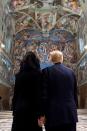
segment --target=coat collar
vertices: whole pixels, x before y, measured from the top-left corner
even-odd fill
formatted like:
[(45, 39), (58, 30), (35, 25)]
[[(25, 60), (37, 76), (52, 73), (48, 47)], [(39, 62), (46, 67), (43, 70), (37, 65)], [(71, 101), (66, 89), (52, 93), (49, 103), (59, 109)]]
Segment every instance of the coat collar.
[(59, 65), (63, 63), (59, 62), (57, 63), (53, 64), (55, 65)]

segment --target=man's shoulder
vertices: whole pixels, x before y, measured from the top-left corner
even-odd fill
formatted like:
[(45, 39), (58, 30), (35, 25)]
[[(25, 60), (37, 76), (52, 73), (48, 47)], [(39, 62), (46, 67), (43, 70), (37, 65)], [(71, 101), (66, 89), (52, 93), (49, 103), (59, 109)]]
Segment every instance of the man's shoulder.
[(64, 68), (69, 71), (74, 72), (73, 69), (65, 65), (64, 64)]
[(66, 66), (65, 67), (68, 74), (69, 75), (75, 77), (76, 77), (74, 70)]

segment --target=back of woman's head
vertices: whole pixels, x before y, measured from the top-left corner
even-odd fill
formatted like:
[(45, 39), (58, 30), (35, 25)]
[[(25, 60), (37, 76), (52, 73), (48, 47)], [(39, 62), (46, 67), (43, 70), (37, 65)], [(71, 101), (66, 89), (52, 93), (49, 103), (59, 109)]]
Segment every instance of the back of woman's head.
[(31, 52), (27, 52), (26, 55), (25, 55), (23, 60), (20, 65), (20, 69), (21, 71), (28, 70), (26, 71), (34, 69), (39, 70), (40, 68), (40, 62), (38, 58), (34, 53), (30, 51)]

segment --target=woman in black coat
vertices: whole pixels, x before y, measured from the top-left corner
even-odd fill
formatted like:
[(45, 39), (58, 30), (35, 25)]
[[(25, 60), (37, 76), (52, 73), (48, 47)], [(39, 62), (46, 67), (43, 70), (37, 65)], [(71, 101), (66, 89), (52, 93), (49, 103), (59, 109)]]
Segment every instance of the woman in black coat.
[(16, 74), (15, 86), (14, 90), (13, 103), (12, 108), (13, 106), (13, 118), (12, 131), (34, 131), (38, 130), (37, 131), (41, 130), (39, 126), (38, 125), (37, 119), (41, 116), (40, 107), (39, 109), (40, 103), (40, 95), (41, 81), (41, 76), (40, 65), (39, 60), (33, 52), (28, 52), (21, 63), (20, 70), (18, 74)]

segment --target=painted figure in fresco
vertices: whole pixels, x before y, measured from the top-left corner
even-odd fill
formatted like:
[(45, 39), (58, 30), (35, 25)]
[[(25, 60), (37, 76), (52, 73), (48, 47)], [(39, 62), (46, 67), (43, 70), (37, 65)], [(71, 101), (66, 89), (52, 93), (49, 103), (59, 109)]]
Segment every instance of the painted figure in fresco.
[[(76, 122), (78, 121), (77, 114), (77, 108), (78, 104), (77, 95), (77, 83), (75, 75), (73, 71), (67, 67), (63, 65), (63, 53), (57, 50), (56, 51), (52, 51), (50, 54), (50, 58), (54, 65), (50, 67), (48, 67), (42, 70), (43, 74), (44, 85), (42, 98), (42, 108), (44, 113), (46, 117), (46, 124), (47, 131), (76, 131)], [(41, 123), (38, 124), (43, 124), (41, 120)]]
[(14, 8), (21, 7), (25, 5), (26, 5), (27, 1), (25, 0), (12, 0), (12, 4)]
[(24, 57), (23, 61), (22, 61), (20, 66), (20, 70), (16, 75), (14, 91), (13, 102), (12, 101), (13, 118), (12, 131), (40, 131), (41, 129), (38, 125), (38, 117), (42, 115), (40, 108), (39, 109), (40, 97), (40, 89), (42, 85), (41, 81), (42, 77), (40, 69), (40, 65), (39, 60), (36, 55), (32, 52), (28, 52)]

